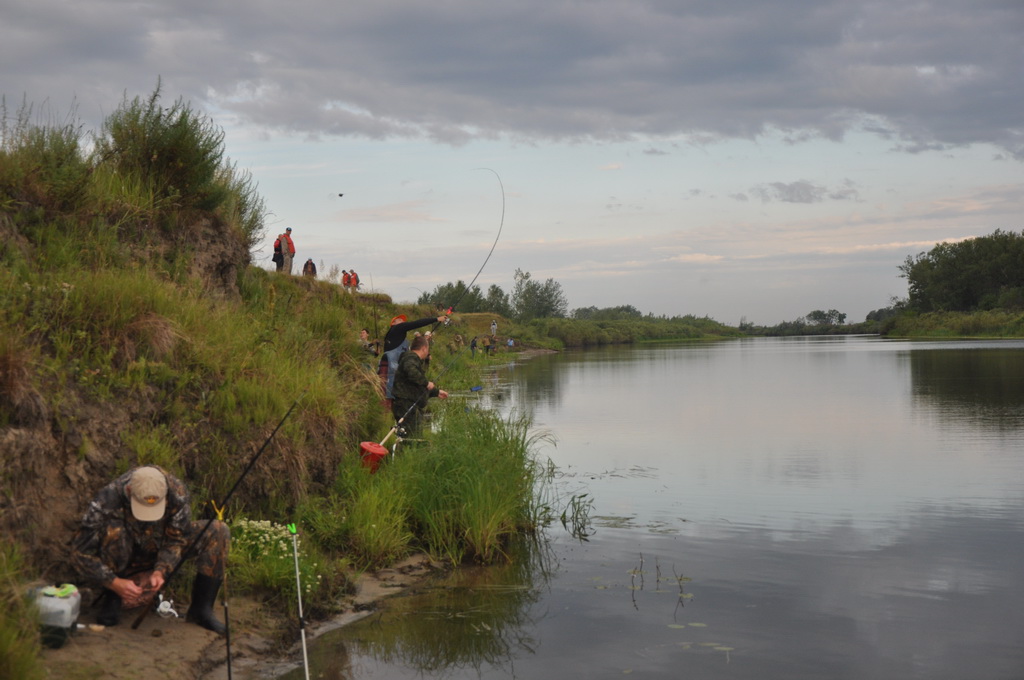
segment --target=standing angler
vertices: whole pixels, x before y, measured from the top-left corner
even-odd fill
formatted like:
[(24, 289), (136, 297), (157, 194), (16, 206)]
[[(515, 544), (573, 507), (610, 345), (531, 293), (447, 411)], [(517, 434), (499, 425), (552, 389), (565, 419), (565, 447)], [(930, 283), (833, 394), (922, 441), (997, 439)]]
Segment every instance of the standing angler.
[(212, 608), (223, 579), (230, 538), (228, 526), (219, 520), (209, 520), (210, 526), (204, 531), (205, 521), (191, 521), (188, 491), (183, 482), (158, 466), (145, 466), (130, 470), (102, 488), (91, 502), (71, 543), (70, 562), (85, 582), (94, 587), (103, 588), (102, 606), (96, 622), (106, 626), (116, 625), (120, 620), (122, 606), (131, 608), (150, 603), (169, 573), (173, 572), (196, 537), (200, 537), (194, 548), (197, 570), (186, 620), (223, 635), (226, 626), (214, 617)]
[(390, 408), (392, 397), (392, 389), (400, 357), (409, 346), (406, 336), (409, 331), (435, 323), (443, 323), (447, 316), (430, 317), (414, 321), (407, 321), (406, 315), (401, 314), (392, 318), (389, 329), (384, 338), (382, 349), (383, 353), (378, 368), (378, 374), (381, 378), (385, 393), (385, 406)]
[(393, 387), (392, 413), (397, 421), (401, 420), (410, 435), (415, 435), (419, 432), (422, 413), (430, 397), (448, 398), (447, 392), (438, 388), (426, 375), (426, 365), (430, 352), (429, 338), (425, 336), (417, 336), (413, 340), (408, 351), (401, 356)]

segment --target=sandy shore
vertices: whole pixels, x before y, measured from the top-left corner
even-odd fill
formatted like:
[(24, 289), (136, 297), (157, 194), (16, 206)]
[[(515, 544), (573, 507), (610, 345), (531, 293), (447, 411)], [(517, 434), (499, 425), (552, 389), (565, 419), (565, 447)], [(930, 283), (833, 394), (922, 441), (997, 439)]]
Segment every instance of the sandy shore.
[[(183, 620), (185, 607), (177, 607), (182, 618), (162, 618), (155, 614), (149, 614), (136, 630), (131, 628), (139, 610), (126, 613), (117, 627), (90, 629), (96, 613), (84, 603), (79, 622), (88, 626), (74, 634), (61, 649), (44, 649), (43, 662), (51, 679), (75, 679), (136, 680), (141, 677), (163, 680), (226, 680), (228, 647), (225, 638)], [(231, 624), (231, 675), (234, 680), (266, 680), (301, 665), (300, 638), (296, 632), (294, 642), (282, 641), (282, 632), (297, 628), (297, 624), (249, 599), (229, 597), (228, 608)], [(306, 623), (307, 644), (323, 633), (348, 624), (372, 613), (385, 598), (403, 591), (442, 571), (443, 567), (418, 554), (387, 569), (360, 575), (356, 580), (356, 593), (343, 603), (343, 612), (330, 620)]]

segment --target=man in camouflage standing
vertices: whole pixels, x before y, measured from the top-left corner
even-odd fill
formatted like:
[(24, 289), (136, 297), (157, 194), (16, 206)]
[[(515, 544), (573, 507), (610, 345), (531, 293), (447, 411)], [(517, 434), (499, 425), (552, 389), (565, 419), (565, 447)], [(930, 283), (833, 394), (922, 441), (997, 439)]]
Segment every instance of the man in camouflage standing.
[[(225, 634), (225, 625), (214, 617), (212, 608), (223, 579), (230, 538), (228, 526), (219, 520), (210, 520), (210, 527), (203, 531), (206, 521), (191, 521), (188, 491), (183, 482), (158, 466), (146, 466), (130, 470), (102, 488), (91, 502), (71, 543), (70, 561), (85, 582), (92, 586), (104, 588), (103, 603), (96, 622), (109, 626), (119, 623), (122, 606), (133, 608), (150, 602), (182, 559), (195, 556), (197, 571), (186, 619), (219, 634)], [(196, 537), (200, 537), (188, 555), (184, 554)]]
[(416, 336), (407, 351), (400, 356), (393, 387), (392, 413), (396, 420), (404, 418), (402, 425), (411, 436), (417, 434), (420, 428), (421, 412), (427, 405), (428, 399), (435, 396), (445, 400), (449, 395), (438, 387), (426, 377), (426, 365), (430, 352), (429, 340), (427, 336)]

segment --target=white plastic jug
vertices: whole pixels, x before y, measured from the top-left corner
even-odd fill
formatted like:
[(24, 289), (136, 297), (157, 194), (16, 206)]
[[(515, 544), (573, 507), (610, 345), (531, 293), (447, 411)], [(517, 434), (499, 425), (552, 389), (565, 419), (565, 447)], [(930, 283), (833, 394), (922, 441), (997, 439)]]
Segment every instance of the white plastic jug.
[(80, 610), (81, 600), (81, 595), (76, 586), (66, 583), (59, 586), (47, 586), (35, 589), (35, 602), (40, 614), (40, 620), (43, 644), (52, 648), (59, 648), (65, 643), (68, 637), (76, 628)]

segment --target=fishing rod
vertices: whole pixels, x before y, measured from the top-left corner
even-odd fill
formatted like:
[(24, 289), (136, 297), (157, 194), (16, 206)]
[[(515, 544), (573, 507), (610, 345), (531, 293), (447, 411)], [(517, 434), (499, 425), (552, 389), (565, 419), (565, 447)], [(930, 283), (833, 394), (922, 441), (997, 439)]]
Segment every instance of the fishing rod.
[[(494, 241), (485, 259), (469, 284), (463, 291), (454, 304), (450, 305), (445, 313), (446, 317), (451, 315), (464, 297), (471, 289), (491, 258), (502, 233), (506, 208), (506, 199), (502, 180), (499, 174), (491, 168), (482, 167), (477, 169), (492, 172), (498, 181), (502, 199), (502, 207), (499, 228)], [(418, 406), (418, 399), (402, 416), (379, 443), (369, 442), (362, 442), (361, 447), (363, 454), (381, 455), (380, 451), (391, 436), (395, 434), (409, 414)], [(453, 365), (455, 360), (466, 347), (462, 346), (455, 353), (438, 374), (436, 378), (440, 378)], [(437, 321), (430, 332), (432, 336), (441, 322)], [(429, 399), (429, 390), (427, 394)]]
[(303, 655), (303, 664), (305, 676), (305, 680), (309, 680), (309, 667), (306, 640), (305, 626), (306, 622), (303, 614), (302, 599), (302, 592), (298, 554), (298, 535), (297, 528), (295, 523), (288, 523), (287, 528), (292, 537), (296, 584), (298, 603), (298, 613)]
[[(478, 270), (476, 274), (457, 299), (455, 303), (451, 305), (447, 308), (446, 315), (449, 315), (457, 309), (458, 305), (465, 296), (471, 289), (487, 264), (493, 253), (502, 233), (505, 216), (506, 206), (506, 199), (503, 184), (499, 174), (491, 168), (481, 167), (476, 170), (485, 170), (493, 173), (498, 181), (502, 200), (502, 206), (499, 227), (494, 241), (485, 259)], [(436, 329), (438, 324), (435, 324), (432, 332)]]
[[(215, 510), (219, 507), (218, 513), (222, 513), (228, 502), (243, 480), (254, 466), (279, 430), (305, 395), (307, 390), (304, 390), (295, 401), (247, 465), (219, 506), (211, 501)], [(154, 597), (169, 583), (185, 562), (194, 548), (212, 524), (212, 519), (206, 522), (202, 528), (181, 554), (176, 565), (166, 577), (163, 584), (153, 593)], [(146, 606), (130, 627), (136, 630), (152, 609), (153, 608)]]
[(500, 237), (503, 227), (506, 205), (505, 194), (502, 181), (499, 174), (494, 170), (490, 168), (476, 168), (479, 170), (485, 170), (493, 173), (498, 181), (502, 199), (502, 208), (498, 232), (487, 256), (474, 277), (455, 303), (449, 307), (449, 311), (453, 311), (473, 286), (487, 264), (493, 253)]

